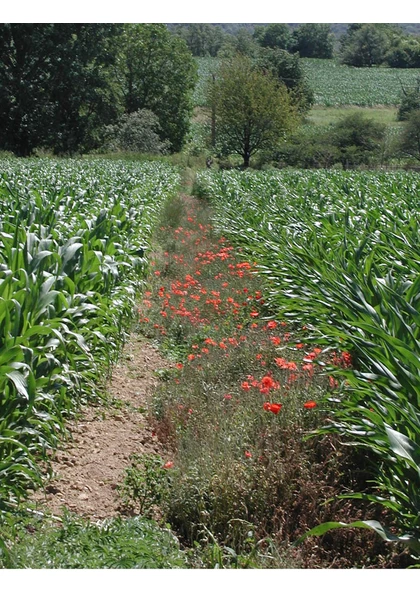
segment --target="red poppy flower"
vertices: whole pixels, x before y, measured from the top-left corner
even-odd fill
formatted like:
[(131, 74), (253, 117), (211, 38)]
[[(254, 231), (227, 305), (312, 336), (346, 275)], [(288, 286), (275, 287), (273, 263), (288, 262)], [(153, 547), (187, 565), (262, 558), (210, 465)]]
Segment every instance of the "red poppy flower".
[(312, 409), (316, 407), (317, 405), (315, 401), (311, 400), (306, 402), (305, 401), (304, 405), (303, 405), (305, 409)]
[(275, 329), (277, 326), (277, 322), (273, 321), (269, 321), (267, 324), (267, 329)]
[(273, 403), (265, 402), (263, 406), (264, 410), (271, 412), (277, 415), (280, 411), (282, 407), (282, 404), (278, 403)]
[(262, 387), (267, 388), (273, 388), (276, 386), (276, 382), (275, 381), (270, 375), (266, 375), (261, 379), (261, 383)]
[(174, 462), (172, 461), (167, 461), (163, 466), (163, 468), (168, 469), (172, 468), (174, 464)]
[(244, 454), (246, 458), (252, 458), (252, 453), (249, 451), (245, 451)]

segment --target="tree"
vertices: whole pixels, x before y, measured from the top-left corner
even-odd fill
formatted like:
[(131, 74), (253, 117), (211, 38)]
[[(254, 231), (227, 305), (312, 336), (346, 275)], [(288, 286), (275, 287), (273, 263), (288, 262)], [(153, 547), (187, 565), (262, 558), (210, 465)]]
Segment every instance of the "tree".
[(219, 52), (218, 56), (222, 59), (227, 59), (232, 58), (238, 54), (254, 58), (258, 53), (260, 47), (249, 30), (245, 28), (241, 28), (233, 35), (227, 37)]
[(361, 113), (355, 112), (342, 118), (339, 122), (332, 126), (330, 133), (330, 142), (338, 151), (338, 160), (342, 165), (344, 169), (362, 164), (368, 164), (380, 154), (381, 147), (385, 136), (386, 127)]
[(403, 155), (414, 158), (420, 162), (420, 108), (411, 112), (405, 122), (399, 145), (400, 150)]
[(261, 48), (256, 58), (255, 62), (260, 69), (270, 72), (278, 81), (284, 84), (294, 97), (294, 101), (300, 113), (306, 113), (312, 105), (314, 100), (314, 94), (308, 83), (300, 60), (298, 54), (291, 54), (285, 50), (269, 48)]
[(420, 110), (420, 78), (418, 78), (414, 87), (406, 89), (402, 85), (402, 95), (401, 102), (398, 108), (397, 117), (397, 121), (404, 121), (408, 119), (412, 111)]
[(385, 61), (390, 67), (397, 68), (420, 68), (420, 41), (417, 37), (411, 36), (404, 36), (396, 39), (385, 55)]
[(127, 114), (123, 114), (118, 122), (115, 124), (107, 126), (106, 131), (106, 149), (113, 151), (122, 151), (161, 154), (165, 153), (168, 148), (168, 141), (161, 142), (159, 135), (160, 127), (158, 118), (153, 112), (145, 109)]
[(296, 107), (289, 92), (284, 84), (280, 84), (270, 72), (264, 72), (255, 66), (250, 58), (239, 55), (222, 63), (210, 91), (209, 104), (213, 106), (216, 117), (216, 139), (222, 155), (235, 154), (241, 155), (245, 169), (249, 166), (251, 157), (256, 153), (262, 151), (274, 151), (284, 138), (286, 133), (295, 127), (299, 119)]
[(1, 148), (11, 151), (21, 156), (28, 156), (37, 146), (45, 146), (59, 153), (93, 148), (97, 142), (96, 133), (107, 123), (116, 117), (118, 102), (109, 79), (109, 66), (114, 58), (112, 38), (118, 33), (118, 26), (97, 24), (0, 24), (0, 124), (2, 129)]
[(254, 31), (254, 38), (260, 46), (287, 50), (290, 48), (292, 37), (290, 29), (287, 24), (279, 23), (273, 23), (266, 26), (257, 26)]
[(0, 104), (1, 148), (15, 153), (20, 156), (27, 156), (41, 140), (43, 136), (43, 129), (48, 112), (46, 106), (49, 101), (48, 90), (45, 85), (50, 77), (50, 63), (45, 57), (52, 46), (52, 26), (48, 26), (48, 31), (44, 25), (36, 24), (0, 24)]
[(121, 25), (105, 24), (55, 24), (54, 28), (56, 41), (52, 59), (50, 104), (52, 108), (53, 118), (46, 137), (46, 145), (58, 153), (88, 152), (102, 145), (104, 126), (113, 122), (118, 118), (122, 111), (121, 96), (113, 70), (116, 60), (116, 51), (122, 31)]
[(329, 24), (312, 23), (308, 24), (302, 24), (294, 30), (292, 36), (293, 40), (292, 47), (293, 51), (297, 51), (301, 57), (310, 58), (316, 58), (329, 59), (333, 57), (334, 45), (334, 36), (331, 31), (331, 27)]
[(342, 63), (352, 66), (361, 67), (370, 67), (382, 64), (389, 49), (397, 37), (401, 34), (399, 29), (391, 25), (385, 24), (353, 24), (349, 26), (346, 34), (341, 38), (341, 59)]
[(173, 152), (181, 149), (189, 126), (192, 109), (191, 95), (197, 81), (197, 66), (184, 40), (173, 34), (162, 24), (127, 24), (125, 28), (119, 65), (121, 85), (123, 91), (125, 112), (130, 113), (143, 109), (148, 109), (158, 117), (161, 129), (161, 140), (169, 140)]
[(185, 40), (186, 43), (191, 52), (195, 56), (210, 56), (215, 57), (222, 45), (226, 37), (226, 35), (220, 27), (205, 23), (193, 23), (191, 24), (182, 24), (174, 26), (174, 32)]

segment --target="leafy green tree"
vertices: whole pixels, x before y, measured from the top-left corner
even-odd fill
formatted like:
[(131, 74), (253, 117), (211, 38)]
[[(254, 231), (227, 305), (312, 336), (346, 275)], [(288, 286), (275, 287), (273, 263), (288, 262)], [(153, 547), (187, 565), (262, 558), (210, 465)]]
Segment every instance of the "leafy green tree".
[(398, 108), (397, 117), (398, 121), (404, 121), (408, 119), (412, 111), (420, 110), (420, 78), (418, 78), (415, 86), (409, 89), (402, 87), (402, 93), (401, 102)]
[(210, 56), (215, 57), (223, 44), (226, 37), (226, 34), (221, 27), (212, 25), (207, 23), (194, 23), (190, 24), (182, 24), (174, 27), (174, 33), (184, 39), (193, 56)]
[(116, 51), (122, 30), (121, 25), (105, 24), (58, 24), (54, 26), (56, 34), (56, 46), (51, 73), (51, 85), (50, 102), (53, 116), (51, 125), (46, 136), (46, 144), (58, 153), (88, 152), (99, 147), (102, 143), (104, 126), (115, 121), (122, 112), (121, 95), (114, 74)]
[(417, 37), (411, 36), (398, 37), (394, 42), (388, 51), (385, 56), (385, 61), (390, 67), (397, 68), (420, 68), (420, 41)]
[(341, 59), (342, 63), (352, 66), (361, 67), (370, 67), (380, 65), (385, 61), (385, 57), (396, 37), (401, 34), (400, 30), (391, 25), (385, 24), (353, 24), (349, 26), (346, 34), (341, 38)]
[(244, 28), (239, 28), (235, 34), (226, 38), (225, 42), (221, 48), (218, 55), (222, 59), (227, 59), (232, 58), (238, 54), (254, 58), (257, 55), (260, 48), (258, 44), (255, 40), (251, 32)]
[(334, 36), (331, 31), (331, 26), (328, 24), (311, 23), (307, 24), (302, 24), (294, 30), (292, 35), (293, 41), (291, 45), (293, 51), (297, 51), (301, 57), (310, 58), (316, 58), (329, 59), (333, 57), (334, 47)]
[(34, 148), (44, 146), (58, 153), (91, 149), (97, 144), (97, 131), (117, 116), (118, 100), (110, 83), (110, 66), (114, 56), (112, 38), (118, 34), (118, 25), (86, 24), (0, 24), (0, 123), (2, 130), (1, 147), (22, 156), (30, 155)]
[(45, 85), (50, 77), (50, 65), (45, 58), (53, 49), (53, 35), (52, 26), (46, 26), (38, 24), (0, 24), (0, 104), (1, 148), (15, 153), (20, 156), (27, 156), (41, 141), (43, 137), (43, 127), (48, 116), (47, 105), (49, 101), (48, 90)]
[(246, 169), (250, 164), (250, 158), (257, 153), (264, 151), (272, 152), (283, 141), (285, 134), (296, 126), (299, 120), (297, 109), (290, 94), (285, 85), (280, 83), (270, 72), (264, 72), (255, 65), (250, 58), (239, 56), (223, 62), (210, 89), (209, 104), (213, 107), (216, 120), (216, 140), (222, 155), (236, 154), (241, 156)]
[(295, 103), (301, 113), (307, 112), (313, 104), (314, 98), (313, 92), (308, 82), (300, 60), (298, 54), (291, 54), (285, 50), (269, 48), (261, 48), (255, 61), (259, 68), (272, 74), (277, 80), (285, 85), (292, 95)]
[(287, 24), (279, 23), (273, 23), (266, 26), (258, 26), (255, 28), (253, 37), (261, 47), (267, 47), (288, 50), (290, 47), (292, 40), (292, 35), (289, 27)]
[(420, 109), (418, 109), (410, 112), (409, 116), (405, 122), (399, 145), (400, 152), (404, 155), (420, 161)]
[(151, 110), (159, 119), (162, 140), (168, 140), (171, 144), (171, 151), (179, 151), (182, 147), (188, 129), (192, 112), (192, 101), (191, 96), (197, 80), (197, 66), (184, 40), (173, 34), (162, 24), (127, 24), (125, 28), (119, 62), (118, 72), (123, 93), (125, 112), (130, 113), (143, 109)]
[(386, 126), (358, 112), (353, 113), (344, 117), (337, 123), (331, 127), (330, 136), (330, 142), (338, 151), (338, 160), (342, 165), (344, 169), (363, 164), (369, 164), (380, 155), (383, 141), (385, 137)]

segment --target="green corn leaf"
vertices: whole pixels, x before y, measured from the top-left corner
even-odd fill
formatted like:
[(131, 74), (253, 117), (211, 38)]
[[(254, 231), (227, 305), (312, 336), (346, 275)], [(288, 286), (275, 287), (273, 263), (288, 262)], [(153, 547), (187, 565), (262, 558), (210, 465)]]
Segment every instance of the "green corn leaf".
[(414, 442), (406, 436), (401, 433), (396, 431), (386, 424), (385, 425), (386, 435), (388, 436), (392, 451), (399, 456), (408, 460), (412, 463), (420, 474), (420, 447)]
[(364, 521), (357, 521), (349, 523), (337, 522), (326, 522), (308, 531), (293, 543), (297, 545), (310, 536), (321, 536), (333, 529), (344, 528), (360, 528), (373, 530), (384, 540), (388, 542), (399, 543), (403, 544), (407, 546), (417, 553), (420, 552), (420, 540), (413, 535), (407, 534), (399, 536), (394, 534), (384, 527), (377, 520), (368, 520)]

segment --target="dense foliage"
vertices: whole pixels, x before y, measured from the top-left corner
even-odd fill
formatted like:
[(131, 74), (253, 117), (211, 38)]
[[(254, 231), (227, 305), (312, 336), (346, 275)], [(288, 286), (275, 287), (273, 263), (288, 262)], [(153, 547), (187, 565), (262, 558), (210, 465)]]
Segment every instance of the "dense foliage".
[(128, 114), (123, 114), (116, 124), (110, 125), (106, 128), (104, 147), (107, 150), (115, 152), (122, 151), (155, 154), (162, 154), (166, 152), (169, 147), (169, 141), (161, 141), (159, 136), (160, 126), (158, 117), (151, 111), (146, 109), (142, 109)]
[(176, 24), (171, 30), (185, 40), (189, 49), (194, 56), (204, 57), (209, 56), (216, 57), (226, 39), (227, 35), (221, 26), (217, 26), (206, 23), (191, 23), (189, 24)]
[(144, 109), (152, 110), (158, 118), (161, 130), (159, 139), (169, 141), (174, 152), (180, 149), (187, 134), (192, 107), (190, 99), (195, 82), (195, 64), (185, 42), (169, 32), (165, 25), (143, 25), (67, 24), (0, 24), (0, 124), (3, 130), (0, 148), (26, 157), (38, 148), (50, 150), (57, 154), (71, 154), (85, 152), (101, 147), (107, 125), (115, 124), (121, 115)]
[(340, 164), (343, 169), (354, 168), (358, 166), (375, 166), (383, 164), (390, 157), (387, 145), (386, 126), (378, 122), (362, 113), (355, 111), (339, 118), (337, 122), (328, 126), (311, 126), (301, 127), (293, 134), (287, 140), (277, 151), (277, 160), (284, 165), (306, 168), (325, 168)]
[(368, 67), (386, 65), (397, 68), (418, 68), (420, 64), (420, 43), (417, 37), (406, 35), (398, 25), (368, 23), (370, 24), (351, 24), (340, 40), (340, 56), (343, 63), (351, 66), (362, 67)]
[(335, 38), (331, 31), (331, 27), (329, 24), (313, 23), (302, 24), (293, 31), (293, 36), (292, 50), (297, 51), (302, 58), (312, 58), (329, 59), (333, 57), (334, 51)]
[(164, 25), (128, 24), (125, 28), (122, 40), (122, 49), (119, 61), (123, 83), (123, 91), (125, 112), (130, 113), (143, 109), (148, 109), (158, 117), (161, 130), (161, 139), (169, 140), (172, 152), (179, 151), (183, 144), (189, 125), (192, 112), (191, 94), (196, 84), (196, 65), (185, 43), (181, 38), (170, 33)]
[(98, 128), (110, 122), (118, 114), (118, 90), (112, 82), (111, 68), (115, 60), (115, 54), (113, 50), (120, 27), (112, 25), (92, 24), (2, 24), (0, 30), (0, 121), (2, 129), (1, 148), (14, 152), (18, 155), (27, 156), (37, 147), (47, 146), (58, 152), (73, 152), (77, 150), (89, 150), (95, 145)]

